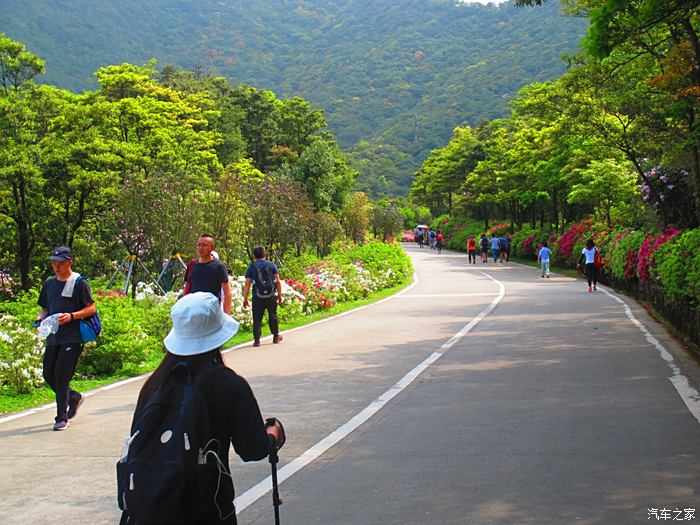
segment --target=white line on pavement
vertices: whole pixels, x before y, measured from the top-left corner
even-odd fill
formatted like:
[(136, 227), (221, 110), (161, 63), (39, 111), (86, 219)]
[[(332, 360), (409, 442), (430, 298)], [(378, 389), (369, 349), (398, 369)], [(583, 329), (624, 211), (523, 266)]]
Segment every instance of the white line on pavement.
[(483, 292), (485, 293), (478, 292), (473, 293), (451, 293), (441, 294), (407, 294), (402, 296), (401, 299), (426, 298), (431, 298), (454, 297), (477, 297), (494, 296), (498, 295), (497, 293)]
[(691, 386), (686, 376), (682, 374), (671, 353), (662, 345), (660, 341), (651, 334), (644, 324), (637, 320), (629, 307), (624, 300), (602, 288), (597, 288), (619, 303), (623, 305), (627, 317), (642, 333), (648, 342), (654, 346), (672, 371), (672, 375), (669, 379), (688, 409), (700, 424), (700, 395), (696, 389)]
[[(413, 278), (413, 282), (408, 286), (395, 294), (375, 302), (352, 309), (330, 317), (326, 318), (301, 326), (281, 332), (285, 334), (310, 327), (325, 322), (374, 306), (399, 297), (414, 287), (418, 282), (418, 276), (414, 273)], [(150, 372), (142, 375), (129, 378), (83, 393), (84, 396), (88, 397), (100, 392), (106, 391), (140, 380), (149, 376)], [(34, 413), (55, 407), (55, 403), (50, 403), (39, 406), (17, 413), (0, 418), (0, 424), (4, 423), (34, 414)], [(248, 341), (222, 351), (222, 354), (250, 345), (250, 341)], [(267, 340), (272, 338), (271, 334), (261, 340)]]
[[(656, 337), (654, 337), (644, 324), (637, 319), (628, 305), (624, 300), (603, 288), (598, 285), (598, 290), (603, 292), (614, 300), (622, 305), (624, 309), (626, 317), (639, 329), (649, 343), (656, 348), (662, 358), (667, 364), (671, 370), (672, 374), (669, 380), (690, 412), (700, 424), (700, 394), (695, 388), (691, 386), (686, 376), (682, 373), (673, 356)], [(514, 263), (529, 269), (538, 270), (539, 269), (525, 265)]]
[[(506, 290), (505, 285), (484, 272), (480, 272), (500, 286), (498, 294), (490, 304), (450, 339), (440, 347), (440, 351), (434, 352), (385, 392), (352, 418), (289, 463), (283, 466), (278, 473), (278, 483), (281, 483), (303, 468), (350, 434), (369, 419), (424, 372), (431, 365), (444, 355), (449, 348), (462, 338), (485, 317), (493, 311), (505, 295)], [(269, 476), (235, 499), (236, 511), (239, 513), (270, 491), (272, 487), (272, 478)]]

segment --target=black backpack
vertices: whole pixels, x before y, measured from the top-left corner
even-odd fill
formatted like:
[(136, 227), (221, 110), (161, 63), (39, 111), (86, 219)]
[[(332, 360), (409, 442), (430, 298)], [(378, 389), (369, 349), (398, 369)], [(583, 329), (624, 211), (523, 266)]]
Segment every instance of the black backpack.
[[(230, 476), (222, 464), (228, 458), (218, 458), (218, 442), (212, 440), (208, 409), (200, 388), (213, 369), (205, 372), (194, 382), (190, 366), (183, 362), (176, 365), (143, 408), (134, 416), (130, 436), (127, 440), (123, 456), (117, 464), (118, 506), (124, 513), (121, 523), (168, 524), (199, 523), (201, 516), (216, 507), (221, 518), (233, 512), (233, 487), (231, 482), (222, 482), (221, 476)], [(232, 503), (219, 506), (218, 501), (227, 501)]]
[(253, 264), (256, 270), (255, 295), (260, 298), (267, 298), (274, 297), (275, 293), (275, 277), (272, 271), (272, 265), (268, 263), (259, 264), (254, 262)]

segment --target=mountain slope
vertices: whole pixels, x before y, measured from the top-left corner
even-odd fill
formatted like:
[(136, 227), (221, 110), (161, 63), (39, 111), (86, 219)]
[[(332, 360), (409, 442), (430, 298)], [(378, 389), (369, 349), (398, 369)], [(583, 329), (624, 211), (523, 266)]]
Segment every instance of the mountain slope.
[(561, 54), (574, 52), (586, 26), (583, 20), (560, 16), (555, 2), (536, 9), (515, 9), (511, 2), (499, 5), (460, 4), (443, 0), (198, 0), (119, 0), (74, 0), (62, 3), (45, 0), (3, 0), (0, 29), (46, 60), (48, 69), (42, 81), (75, 90), (93, 89), (96, 85), (91, 75), (100, 66), (127, 61), (140, 64), (155, 56), (161, 65), (169, 63), (227, 76), (234, 85), (242, 83), (273, 90), (282, 98), (298, 95), (325, 109), (329, 126), (345, 149), (354, 149), (362, 172), (359, 185), (377, 194), (397, 194), (406, 192), (413, 173), (431, 149), (445, 145), (454, 127), (502, 115), (509, 97), (527, 83), (555, 78), (566, 69)]

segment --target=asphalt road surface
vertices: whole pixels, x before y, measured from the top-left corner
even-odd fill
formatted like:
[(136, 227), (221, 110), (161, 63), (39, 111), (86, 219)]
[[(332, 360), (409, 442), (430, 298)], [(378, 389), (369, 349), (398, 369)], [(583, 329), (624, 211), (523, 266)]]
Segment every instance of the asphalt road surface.
[[(617, 524), (668, 521), (700, 524), (700, 368), (636, 302), (605, 289), (587, 294), (585, 281), (555, 275), (543, 280), (535, 270), (515, 264), (468, 264), (464, 255), (405, 246), (415, 265), (417, 281), (398, 295), (332, 319), (288, 332), (281, 346), (263, 340), (262, 348), (242, 347), (225, 354), (228, 364), (251, 382), (265, 417), (276, 416), (284, 422), (289, 439), (280, 454), (281, 524)], [(117, 524), (115, 467), (143, 378), (91, 393), (67, 432), (52, 432), (53, 407), (0, 419), (0, 524)], [(245, 463), (231, 457), (240, 525), (273, 523), (268, 462)]]

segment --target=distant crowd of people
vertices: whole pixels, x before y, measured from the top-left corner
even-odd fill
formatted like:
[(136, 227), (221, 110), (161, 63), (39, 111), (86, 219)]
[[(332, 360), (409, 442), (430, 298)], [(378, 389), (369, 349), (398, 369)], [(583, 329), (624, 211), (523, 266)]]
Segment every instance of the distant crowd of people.
[[(493, 232), (490, 237), (484, 232), (478, 240), (472, 235), (467, 238), (466, 245), (469, 264), (476, 264), (478, 255), (480, 254), (482, 263), (488, 263), (490, 255), (494, 263), (506, 263), (510, 261), (512, 239), (509, 233), (498, 236)], [(583, 269), (587, 279), (589, 292), (597, 291), (597, 284), (598, 272), (602, 265), (600, 253), (596, 247), (593, 239), (589, 239), (582, 250), (577, 269)], [(415, 241), (421, 248), (427, 244), (432, 249), (436, 249), (440, 255), (444, 244), (443, 235), (432, 228), (425, 226), (417, 226), (414, 230)], [(550, 259), (552, 253), (545, 240), (540, 247), (537, 253), (537, 258), (541, 270), (540, 274), (542, 278), (550, 278)]]
[(512, 242), (511, 236), (507, 233), (498, 238), (495, 233), (492, 233), (490, 239), (484, 232), (478, 241), (471, 234), (467, 240), (467, 251), (469, 259), (469, 263), (476, 264), (477, 254), (477, 250), (481, 255), (481, 259), (482, 263), (487, 263), (489, 258), (490, 253), (494, 263), (499, 262), (504, 263), (509, 262)]

